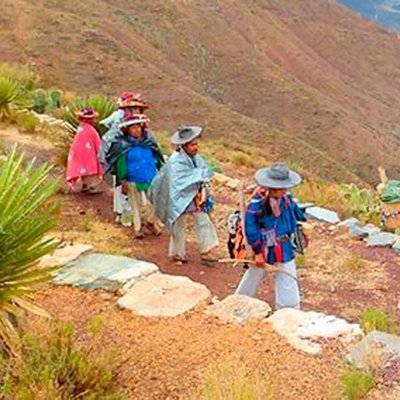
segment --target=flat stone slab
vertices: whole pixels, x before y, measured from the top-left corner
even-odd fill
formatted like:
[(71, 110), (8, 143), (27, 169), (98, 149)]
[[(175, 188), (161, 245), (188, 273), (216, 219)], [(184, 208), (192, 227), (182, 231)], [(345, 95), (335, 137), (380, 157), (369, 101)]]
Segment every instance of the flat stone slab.
[(359, 227), (361, 226), (361, 222), (356, 218), (352, 217), (352, 218), (347, 219), (337, 224), (337, 228), (340, 229), (349, 229), (355, 226)]
[(230, 295), (220, 302), (218, 302), (208, 307), (206, 313), (218, 317), (221, 321), (225, 323), (244, 324), (251, 320), (267, 318), (272, 312), (272, 310), (268, 303), (260, 300), (243, 295)]
[(211, 294), (207, 287), (199, 283), (193, 281), (186, 277), (157, 273), (149, 276), (133, 285), (124, 296), (117, 301), (117, 305), (121, 308), (130, 310), (136, 314), (141, 316), (152, 317), (172, 317), (180, 315), (194, 308), (202, 302), (211, 298)]
[(372, 224), (368, 224), (364, 226), (357, 225), (353, 225), (349, 227), (349, 233), (350, 237), (357, 239), (361, 239), (377, 234), (381, 232), (381, 229)]
[(51, 255), (47, 255), (42, 258), (39, 263), (39, 267), (46, 267), (63, 266), (68, 264), (74, 261), (78, 258), (84, 255), (89, 253), (93, 250), (93, 246), (85, 244), (77, 244), (73, 245), (66, 245), (55, 250)]
[(369, 247), (389, 247), (393, 245), (396, 241), (398, 239), (398, 235), (392, 233), (386, 232), (380, 232), (368, 236), (367, 240), (366, 238), (368, 248)]
[(362, 341), (352, 349), (350, 353), (346, 357), (347, 362), (359, 368), (367, 368), (372, 361), (383, 360), (390, 357), (396, 356), (396, 357), (400, 356), (400, 337), (398, 336), (378, 331), (373, 331), (364, 337)]
[(356, 338), (364, 335), (358, 324), (351, 324), (343, 319), (317, 312), (309, 311), (307, 312), (288, 308), (279, 310), (265, 321), (271, 324), (275, 331), (285, 337), (292, 346), (301, 351), (311, 354), (318, 354), (321, 350), (321, 345), (315, 341), (330, 338), (339, 338), (346, 343), (350, 342)]
[(323, 208), (315, 206), (314, 207), (310, 207), (306, 209), (306, 213), (308, 217), (314, 218), (320, 221), (332, 224), (340, 223), (340, 219), (337, 213), (333, 211)]
[(159, 271), (158, 267), (154, 264), (127, 257), (95, 253), (80, 258), (71, 264), (66, 268), (58, 272), (54, 280), (56, 284), (70, 285), (76, 287), (89, 290), (96, 289), (102, 289), (112, 291), (120, 289), (124, 286), (137, 281)]

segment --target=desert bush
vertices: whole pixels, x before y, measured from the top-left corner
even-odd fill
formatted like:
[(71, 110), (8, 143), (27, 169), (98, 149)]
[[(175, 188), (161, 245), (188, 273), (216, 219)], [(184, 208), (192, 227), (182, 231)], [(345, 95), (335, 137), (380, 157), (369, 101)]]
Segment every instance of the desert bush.
[(34, 90), (37, 86), (40, 80), (39, 76), (26, 65), (15, 65), (6, 63), (2, 63), (0, 66), (0, 77), (6, 78), (11, 80), (19, 85), (25, 91), (30, 91)]
[[(85, 346), (77, 346), (76, 341), (76, 332), (73, 325), (64, 323), (50, 329), (50, 331), (38, 336), (24, 335), (20, 352), (11, 364), (6, 362), (9, 360), (1, 359), (0, 364), (1, 369), (0, 376), (0, 397), (6, 400), (11, 399), (47, 399), (56, 400), (79, 399), (93, 400), (97, 399), (112, 400), (125, 399), (124, 393), (118, 387), (116, 381), (118, 374), (118, 369), (110, 354), (106, 353), (99, 354), (94, 344), (95, 333), (93, 329), (87, 327), (90, 343)], [(98, 324), (96, 323), (95, 327), (98, 332)]]
[(302, 184), (297, 187), (293, 189), (293, 193), (300, 201), (305, 202), (313, 202), (319, 206), (324, 207), (333, 208), (339, 211), (341, 207), (341, 198), (338, 192), (339, 185), (335, 184), (331, 184), (316, 180), (304, 180)]
[(374, 386), (374, 377), (372, 373), (360, 370), (354, 369), (350, 369), (342, 374), (341, 379), (341, 384), (344, 397), (347, 400), (362, 400), (367, 394)]
[(99, 124), (99, 122), (107, 117), (112, 114), (115, 110), (115, 102), (111, 100), (104, 96), (98, 95), (91, 95), (87, 100), (78, 99), (73, 103), (65, 107), (64, 119), (71, 127), (75, 134), (75, 132), (79, 124), (76, 115), (77, 111), (85, 107), (91, 107), (99, 113), (99, 116), (96, 122), (95, 127), (101, 136), (109, 129), (104, 126)]
[(384, 310), (376, 308), (366, 308), (362, 313), (360, 318), (361, 326), (363, 330), (366, 334), (370, 332), (376, 330), (396, 334), (397, 330), (396, 325), (389, 313)]
[(232, 153), (232, 154), (228, 159), (234, 164), (238, 166), (248, 167), (249, 168), (253, 168), (255, 167), (255, 163), (253, 158), (249, 155), (243, 152), (238, 152), (236, 151)]
[(6, 350), (13, 351), (18, 343), (18, 335), (15, 323), (18, 316), (23, 310), (44, 315), (46, 314), (32, 303), (29, 296), (38, 285), (51, 279), (51, 269), (38, 267), (37, 263), (40, 258), (53, 250), (58, 245), (53, 240), (44, 236), (55, 226), (55, 220), (57, 205), (53, 202), (49, 202), (50, 197), (57, 191), (58, 181), (48, 181), (48, 176), (51, 169), (48, 165), (34, 166), (33, 161), (27, 162), (23, 155), (18, 155), (15, 147), (0, 163), (0, 224), (1, 228), (0, 247), (0, 342)]
[(346, 216), (356, 216), (364, 222), (375, 222), (380, 219), (380, 205), (378, 196), (371, 191), (365, 188), (360, 188), (353, 184), (344, 185), (344, 184), (339, 187), (339, 193), (341, 197), (343, 205), (343, 210)]
[(40, 125), (40, 121), (30, 112), (24, 112), (22, 113), (18, 113), (15, 122), (21, 132), (31, 134), (36, 133)]
[(230, 363), (224, 363), (224, 364), (212, 367), (206, 375), (205, 382), (199, 390), (193, 397), (193, 399), (210, 400), (268, 400), (274, 398), (270, 384), (257, 373), (247, 374), (244, 368)]
[(357, 254), (353, 254), (343, 259), (341, 266), (342, 270), (353, 271), (359, 271), (364, 269), (368, 267), (368, 263)]

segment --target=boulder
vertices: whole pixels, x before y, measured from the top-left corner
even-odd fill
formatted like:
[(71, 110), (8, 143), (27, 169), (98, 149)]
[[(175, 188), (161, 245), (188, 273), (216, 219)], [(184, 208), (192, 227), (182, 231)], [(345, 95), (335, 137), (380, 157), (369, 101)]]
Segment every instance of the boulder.
[(335, 224), (340, 222), (340, 219), (337, 213), (333, 211), (323, 208), (315, 206), (307, 208), (306, 213), (308, 217), (314, 218), (320, 221), (328, 223)]
[(142, 280), (137, 282), (129, 289), (125, 295), (118, 300), (117, 304), (120, 308), (130, 310), (136, 314), (141, 316), (152, 317), (173, 317), (185, 313), (211, 297), (211, 293), (204, 285), (194, 282), (187, 277), (170, 275), (158, 273), (153, 274)]
[(366, 239), (368, 248), (369, 247), (388, 247), (393, 246), (393, 245), (396, 241), (398, 239), (398, 235), (392, 233), (386, 232), (379, 232), (369, 235), (367, 239)]
[(286, 338), (291, 345), (297, 349), (310, 354), (318, 354), (321, 350), (321, 346), (317, 341), (321, 339), (332, 338), (339, 338), (346, 343), (350, 342), (363, 334), (358, 324), (351, 324), (343, 319), (317, 312), (309, 311), (307, 312), (289, 308), (279, 310), (265, 321), (271, 324), (274, 330)]
[(378, 331), (373, 331), (364, 337), (362, 341), (354, 347), (346, 357), (347, 362), (359, 368), (368, 368), (372, 362), (383, 361), (392, 357), (400, 357), (400, 337), (398, 336)]
[(269, 316), (272, 312), (272, 310), (268, 303), (260, 300), (243, 295), (230, 295), (223, 300), (208, 307), (206, 314), (217, 316), (221, 321), (225, 323), (244, 324), (253, 319), (263, 319)]
[(81, 256), (85, 255), (93, 250), (93, 246), (85, 244), (77, 244), (73, 245), (66, 245), (55, 250), (51, 255), (47, 255), (42, 258), (39, 263), (39, 267), (44, 267), (63, 266), (74, 261)]
[(158, 267), (154, 264), (126, 257), (96, 253), (80, 258), (72, 263), (64, 269), (58, 272), (54, 280), (56, 284), (70, 285), (84, 289), (102, 289), (112, 291), (116, 291), (127, 285), (128, 287), (135, 282), (159, 271)]

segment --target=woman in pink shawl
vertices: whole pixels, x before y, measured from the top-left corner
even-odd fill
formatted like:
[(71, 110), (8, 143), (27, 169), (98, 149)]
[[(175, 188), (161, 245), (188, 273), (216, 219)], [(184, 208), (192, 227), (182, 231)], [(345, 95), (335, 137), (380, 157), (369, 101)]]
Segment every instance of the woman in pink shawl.
[(101, 139), (93, 125), (93, 123), (99, 114), (89, 107), (78, 112), (77, 116), (80, 123), (69, 153), (66, 176), (68, 185), (73, 192), (81, 191), (93, 194), (101, 193), (98, 187), (101, 182), (103, 171), (98, 159), (98, 154), (101, 144)]

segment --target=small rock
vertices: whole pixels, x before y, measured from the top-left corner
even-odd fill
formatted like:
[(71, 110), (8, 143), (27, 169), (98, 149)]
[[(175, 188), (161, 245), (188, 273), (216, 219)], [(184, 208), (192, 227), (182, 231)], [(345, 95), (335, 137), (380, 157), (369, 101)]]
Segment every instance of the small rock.
[(346, 228), (350, 228), (353, 226), (361, 226), (361, 222), (356, 218), (352, 217), (352, 218), (347, 219), (339, 223), (338, 223), (337, 227), (342, 228), (342, 227)]
[(356, 345), (346, 357), (346, 359), (349, 363), (354, 365), (358, 368), (363, 368), (368, 367), (371, 360), (382, 360), (385, 358), (393, 356), (400, 357), (400, 337), (398, 336), (378, 331), (373, 331), (366, 336), (358, 345)]
[(369, 235), (368, 234), (363, 228), (363, 227), (356, 225), (354, 225), (349, 227), (349, 236), (354, 239), (358, 239), (360, 240), (365, 238)]
[(393, 245), (392, 246), (392, 247), (396, 252), (400, 252), (400, 239), (397, 239)]
[(306, 213), (308, 217), (314, 218), (323, 222), (332, 223), (330, 224), (335, 224), (340, 222), (340, 218), (339, 218), (337, 213), (333, 211), (323, 208), (315, 206), (313, 207), (307, 208)]
[(267, 303), (260, 300), (243, 295), (231, 295), (221, 301), (208, 307), (206, 314), (217, 316), (221, 321), (225, 323), (244, 324), (253, 319), (263, 319), (269, 316), (272, 311), (271, 307)]
[(398, 235), (392, 233), (386, 232), (380, 232), (373, 234), (369, 235), (368, 239), (366, 239), (368, 248), (369, 247), (389, 247), (393, 245), (396, 241), (398, 239)]

